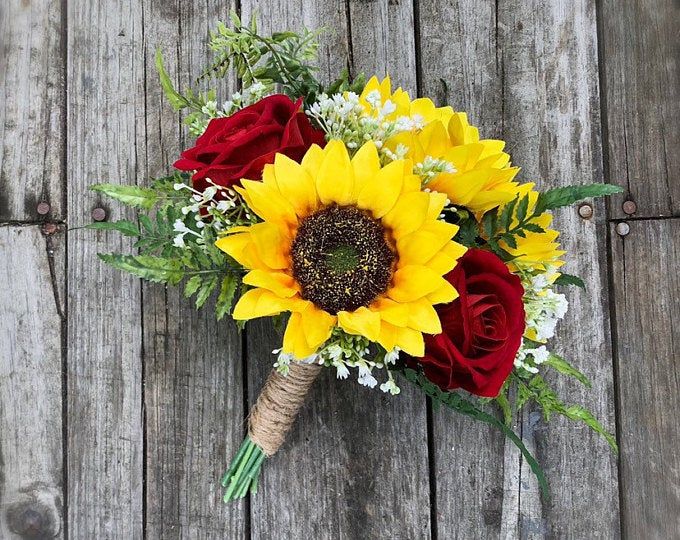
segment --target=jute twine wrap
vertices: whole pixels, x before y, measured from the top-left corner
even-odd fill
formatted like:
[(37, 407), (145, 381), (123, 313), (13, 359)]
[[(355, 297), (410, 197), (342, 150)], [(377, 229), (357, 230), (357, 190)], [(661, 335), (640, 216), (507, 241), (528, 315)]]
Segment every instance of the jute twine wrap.
[(322, 366), (314, 364), (291, 363), (288, 375), (284, 376), (273, 370), (270, 374), (259, 397), (251, 410), (249, 420), (249, 438), (262, 449), (265, 455), (269, 457), (276, 453), (285, 440), (287, 434), (293, 424), (311, 386), (321, 371)]

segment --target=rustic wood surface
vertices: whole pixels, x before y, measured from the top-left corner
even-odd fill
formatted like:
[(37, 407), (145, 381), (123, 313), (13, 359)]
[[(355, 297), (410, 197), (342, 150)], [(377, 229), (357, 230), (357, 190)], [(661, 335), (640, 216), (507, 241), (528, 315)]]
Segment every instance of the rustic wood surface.
[[(163, 0), (8, 0), (0, 5), (0, 276), (5, 286), (0, 292), (0, 538), (631, 538), (680, 538), (679, 383), (679, 240), (680, 60), (676, 46), (680, 25), (680, 5), (672, 0), (533, 1), (505, 0), (328, 0), (208, 0), (200, 3)], [(162, 96), (152, 62), (156, 46), (163, 49), (170, 74), (180, 86), (190, 84), (207, 58), (207, 31), (232, 8), (247, 18), (258, 10), (262, 30), (326, 26), (320, 49), (320, 74), (325, 80), (344, 67), (384, 75), (411, 91), (467, 111), (485, 137), (504, 138), (523, 179), (544, 187), (598, 181), (616, 183), (628, 190), (607, 204), (596, 202), (592, 219), (582, 219), (574, 207), (557, 213), (555, 219), (571, 258), (566, 270), (584, 276), (588, 292), (569, 291), (570, 310), (555, 346), (593, 380), (595, 391), (553, 380), (568, 401), (589, 406), (617, 436), (622, 450), (619, 461), (589, 429), (555, 417), (549, 425), (533, 410), (515, 419), (516, 427), (544, 467), (551, 484), (552, 499), (541, 498), (534, 478), (512, 445), (495, 431), (446, 411), (433, 411), (422, 395), (407, 388), (395, 399), (323, 373), (283, 450), (266, 464), (259, 495), (232, 505), (221, 504), (217, 479), (243, 437), (246, 415), (265, 379), (280, 339), (269, 323), (255, 322), (240, 336), (231, 323), (216, 323), (208, 310), (198, 314), (178, 291), (142, 283), (99, 264), (95, 253), (132, 249), (119, 235), (81, 230), (97, 207), (111, 220), (131, 215), (86, 189), (95, 182), (146, 183), (147, 177), (164, 172), (190, 139)], [(220, 90), (226, 95), (238, 82), (230, 78)]]

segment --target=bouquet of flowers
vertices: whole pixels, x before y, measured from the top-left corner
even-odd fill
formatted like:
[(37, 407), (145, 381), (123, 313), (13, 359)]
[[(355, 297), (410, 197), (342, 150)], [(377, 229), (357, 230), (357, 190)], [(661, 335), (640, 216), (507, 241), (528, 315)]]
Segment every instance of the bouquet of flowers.
[(324, 367), (336, 370), (338, 380), (356, 372), (359, 384), (398, 396), (402, 382), (416, 385), (436, 402), (503, 430), (518, 446), (545, 489), (546, 483), (538, 464), (509, 426), (512, 415), (530, 402), (539, 405), (546, 418), (555, 413), (586, 423), (616, 449), (615, 440), (583, 406), (565, 404), (546, 383), (542, 373), (551, 369), (589, 385), (589, 379), (546, 346), (568, 305), (558, 286), (583, 284), (580, 278), (560, 272), (565, 252), (560, 250), (550, 211), (585, 198), (615, 193), (619, 188), (604, 184), (578, 185), (538, 192), (533, 183), (520, 183), (503, 141), (482, 139), (463, 113), (392, 88), (390, 79), (343, 74), (326, 87), (314, 75), (318, 32), (258, 34), (255, 22), (245, 25), (233, 14), (231, 28), (220, 23), (209, 41), (216, 58), (198, 82), (221, 78), (233, 65), (243, 88), (219, 107), (214, 90), (177, 92), (157, 52), (157, 66), (165, 95), (174, 109), (187, 111), (184, 121), (197, 141), (173, 164), (177, 172), (146, 187), (99, 184), (92, 188), (139, 210), (138, 221), (93, 222), (90, 228), (112, 230), (137, 238), (138, 254), (100, 254), (102, 261), (150, 281), (182, 286), (200, 309), (214, 293), (218, 320), (229, 314), (241, 325), (253, 318), (272, 317), (284, 330), (280, 348), (273, 352), (273, 369), (249, 417), (248, 435), (222, 480), (227, 501), (256, 492), (261, 466), (282, 444), (311, 385)]

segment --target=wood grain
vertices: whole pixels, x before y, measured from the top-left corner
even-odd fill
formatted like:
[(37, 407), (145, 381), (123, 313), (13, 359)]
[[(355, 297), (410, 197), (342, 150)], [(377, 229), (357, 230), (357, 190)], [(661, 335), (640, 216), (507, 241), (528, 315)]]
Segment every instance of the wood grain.
[(621, 483), (623, 528), (626, 538), (674, 539), (680, 530), (680, 456), (677, 451), (680, 429), (677, 412), (680, 408), (678, 393), (680, 378), (679, 333), (677, 323), (680, 318), (680, 280), (677, 269), (680, 258), (680, 219), (657, 221), (629, 221), (630, 233), (624, 237), (617, 236), (612, 223), (611, 230), (616, 323), (620, 429), (621, 433)]
[[(557, 3), (512, 1), (501, 3), (498, 14), (499, 48), (502, 52), (503, 78), (503, 132), (514, 163), (522, 167), (520, 180), (537, 182), (538, 189), (602, 181), (602, 155), (600, 131), (596, 25), (594, 2), (583, 0), (563, 5)], [(618, 536), (618, 493), (616, 459), (604, 441), (582, 424), (556, 417), (546, 424), (537, 410), (525, 414), (521, 421), (522, 437), (534, 450), (549, 479), (551, 487), (551, 501), (539, 496), (533, 475), (525, 463), (520, 461), (519, 518), (504, 523), (504, 531), (525, 538), (558, 537), (589, 538), (612, 538)], [(586, 292), (574, 287), (566, 291), (571, 309), (557, 330), (557, 339), (550, 343), (552, 349), (572, 362), (592, 380), (594, 388), (590, 389), (552, 373), (547, 380), (565, 402), (584, 405), (598, 417), (609, 431), (614, 431), (614, 393), (607, 286), (605, 217), (603, 203), (599, 200), (594, 206), (595, 218), (582, 220), (574, 206), (555, 213), (554, 226), (561, 232), (560, 241), (567, 253), (564, 271), (584, 277)], [(515, 453), (509, 442), (505, 446)]]
[(627, 217), (621, 206), (626, 198), (635, 201), (637, 208), (636, 217), (680, 216), (680, 184), (677, 173), (680, 168), (680, 156), (677, 151), (680, 146), (680, 57), (676, 43), (680, 32), (680, 4), (673, 0), (642, 0), (627, 2), (606, 0), (601, 3), (600, 17), (603, 66), (603, 84), (606, 100), (606, 123), (608, 135), (607, 155), (610, 181), (625, 188), (626, 193), (612, 197), (611, 212), (613, 217)]
[[(146, 533), (148, 538), (241, 538), (245, 536), (245, 501), (226, 504), (222, 501), (221, 475), (242, 440), (243, 410), (241, 339), (232, 321), (215, 321), (213, 302), (209, 302), (201, 311), (196, 312), (191, 300), (184, 299), (180, 289), (145, 283), (143, 290), (144, 355), (146, 434)], [(153, 2), (145, 8), (146, 108), (146, 164), (148, 177), (168, 174), (172, 163), (183, 149), (193, 145), (193, 140), (179, 124), (179, 119), (163, 96), (153, 65), (156, 48), (162, 48), (166, 65), (179, 89), (192, 85), (211, 57), (207, 44), (208, 32), (226, 12), (223, 2), (172, 4)], [(227, 99), (229, 89), (234, 90), (234, 80), (219, 83), (219, 103)]]
[(0, 9), (0, 96), (0, 214), (0, 221), (30, 221), (38, 219), (37, 206), (40, 201), (50, 203), (49, 217), (58, 221), (64, 218), (63, 197), (63, 155), (65, 142), (64, 107), (64, 53), (62, 39), (62, 7), (64, 3), (59, 0), (38, 0), (31, 2), (23, 0), (4, 0)]
[[(323, 371), (283, 448), (265, 464), (260, 493), (251, 498), (253, 538), (278, 538), (283, 530), (291, 538), (420, 538), (430, 536), (430, 520), (425, 399), (416, 391), (406, 387), (397, 398), (385, 396), (378, 390), (360, 387), (355, 381), (337, 381), (331, 369)], [(274, 360), (271, 350), (280, 347), (281, 339), (272, 329), (270, 323), (256, 322), (248, 326), (248, 358), (249, 402), (253, 403)], [(317, 5), (314, 19), (305, 18), (305, 23), (313, 27), (326, 25), (335, 31), (324, 39), (339, 40), (331, 50), (333, 64), (327, 64), (321, 55), (321, 73), (326, 80), (349, 60), (340, 55), (348, 36), (343, 30), (345, 23), (343, 5), (340, 1)], [(394, 49), (390, 65), (377, 65), (372, 55), (380, 56), (368, 41), (360, 51), (351, 48), (356, 71), (369, 67), (383, 73), (389, 69), (395, 79), (411, 89), (415, 86), (415, 72), (401, 71), (413, 56), (413, 40), (410, 28), (402, 28), (407, 37), (395, 38), (410, 41), (409, 50)], [(352, 36), (378, 32), (377, 42), (383, 43), (387, 41), (381, 21), (372, 19), (377, 12), (390, 21), (404, 16), (405, 7), (382, 1), (378, 7), (368, 6), (352, 18)], [(260, 4), (264, 29), (298, 28), (297, 2), (277, 2), (268, 9)], [(255, 5), (242, 2), (243, 13), (248, 14)], [(306, 14), (310, 4), (304, 3)]]
[(64, 305), (63, 241), (60, 235), (45, 237), (38, 226), (0, 226), (0, 260), (5, 261), (0, 267), (0, 282), (6, 285), (0, 288), (0, 424), (0, 536), (6, 538), (32, 531), (42, 537), (64, 538), (63, 516), (62, 419), (62, 355), (61, 336)]
[[(78, 229), (70, 231), (68, 242), (68, 297), (67, 418), (68, 516), (69, 534), (74, 538), (141, 538), (143, 529), (143, 450), (141, 289), (139, 280), (107, 267), (96, 259), (97, 252), (132, 252), (131, 242), (117, 234)], [(85, 0), (74, 0), (68, 3), (68, 49), (74, 53), (68, 56), (69, 85), (68, 102), (68, 211), (70, 227), (78, 227), (90, 222), (93, 207), (101, 206), (107, 210), (108, 219), (133, 218), (134, 213), (109, 202), (104, 202), (87, 188), (95, 182), (134, 183), (142, 173), (145, 148), (143, 22), (141, 3), (136, 1), (98, 3)]]

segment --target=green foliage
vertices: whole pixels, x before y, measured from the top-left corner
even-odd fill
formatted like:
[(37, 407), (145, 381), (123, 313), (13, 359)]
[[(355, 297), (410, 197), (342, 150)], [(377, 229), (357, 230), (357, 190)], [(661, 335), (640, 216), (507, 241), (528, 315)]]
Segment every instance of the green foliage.
[(148, 210), (154, 206), (158, 201), (158, 193), (155, 189), (141, 187), (134, 185), (126, 185), (108, 184), (97, 184), (90, 187), (92, 191), (98, 192), (123, 203), (129, 206)]
[(192, 105), (189, 100), (176, 91), (164, 66), (162, 54), (160, 49), (157, 49), (155, 56), (155, 63), (157, 71), (158, 72), (161, 86), (168, 100), (175, 111), (179, 111)]
[(608, 432), (604, 428), (591, 412), (579, 405), (568, 405), (563, 403), (540, 375), (534, 375), (528, 382), (518, 379), (518, 394), (516, 404), (518, 410), (530, 401), (536, 403), (542, 410), (545, 420), (549, 421), (551, 414), (560, 414), (572, 420), (583, 422), (606, 440), (614, 452), (618, 452), (618, 447), (614, 436)]
[(422, 389), (435, 403), (446, 406), (460, 413), (494, 426), (501, 430), (518, 448), (534, 473), (544, 494), (548, 496), (548, 485), (544, 474), (540, 466), (519, 437), (504, 423), (492, 415), (482, 410), (474, 403), (455, 392), (445, 392), (430, 381), (421, 372), (406, 368), (401, 372), (407, 380)]
[(544, 365), (551, 367), (560, 373), (574, 378), (589, 388), (593, 387), (590, 380), (581, 372), (570, 364), (567, 360), (551, 352)]
[(115, 268), (129, 273), (146, 280), (159, 283), (167, 283), (173, 285), (177, 285), (182, 279), (184, 275), (179, 261), (165, 258), (146, 255), (101, 254), (98, 254), (99, 258), (106, 263)]
[(585, 290), (585, 284), (581, 278), (577, 276), (569, 274), (561, 273), (559, 277), (555, 280), (554, 285), (575, 285)]
[(300, 32), (277, 32), (268, 37), (260, 36), (257, 31), (257, 22), (254, 16), (248, 25), (244, 25), (234, 11), (230, 16), (233, 28), (229, 28), (223, 22), (218, 23), (216, 31), (211, 32), (210, 47), (215, 53), (216, 59), (203, 73), (202, 78), (211, 77), (222, 77), (232, 65), (246, 88), (258, 82), (268, 86), (280, 83), (284, 92), (292, 98), (304, 97), (307, 102), (311, 102), (322, 89), (315, 75), (316, 67), (312, 65), (317, 56), (318, 44), (318, 36), (323, 30), (311, 31), (304, 29)]
[(138, 236), (141, 234), (137, 225), (128, 220), (120, 220), (113, 222), (96, 222), (86, 225), (85, 228), (96, 230), (111, 230), (116, 231), (126, 236)]
[(624, 190), (618, 186), (608, 184), (596, 183), (584, 185), (575, 185), (562, 187), (549, 190), (540, 194), (536, 206), (535, 214), (539, 215), (546, 211), (572, 204), (586, 198), (606, 196), (617, 193), (621, 193)]

